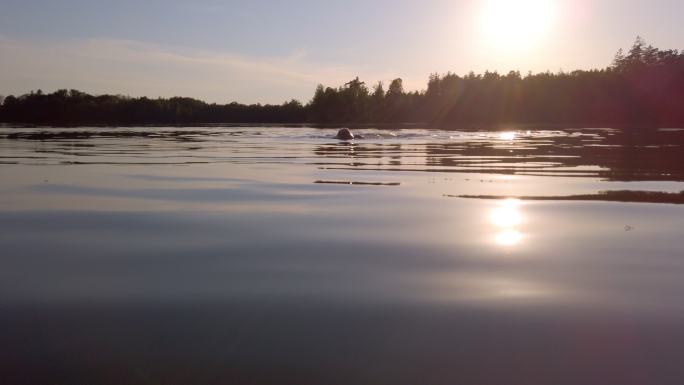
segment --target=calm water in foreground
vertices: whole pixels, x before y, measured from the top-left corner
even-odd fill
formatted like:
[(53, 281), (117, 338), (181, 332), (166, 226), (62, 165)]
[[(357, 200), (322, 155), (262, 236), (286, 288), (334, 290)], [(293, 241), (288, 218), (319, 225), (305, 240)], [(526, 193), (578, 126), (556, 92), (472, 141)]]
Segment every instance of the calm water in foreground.
[[(538, 130), (497, 133), (420, 130), (360, 130), (367, 138), (347, 143), (331, 139), (335, 131), (310, 128), (253, 127), (37, 129), (0, 127), (0, 384), (682, 384), (684, 378), (684, 206), (672, 204), (561, 200), (531, 201), (510, 197), (587, 195), (606, 190), (684, 191), (684, 131)], [(495, 195), (503, 199), (463, 199), (458, 195)]]

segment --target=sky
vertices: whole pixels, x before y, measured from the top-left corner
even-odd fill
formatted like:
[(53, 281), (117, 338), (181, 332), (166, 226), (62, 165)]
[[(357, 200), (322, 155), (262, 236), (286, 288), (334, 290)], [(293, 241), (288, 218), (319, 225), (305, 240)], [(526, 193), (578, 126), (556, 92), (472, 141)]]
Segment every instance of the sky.
[(628, 48), (638, 34), (658, 48), (684, 49), (684, 3), (680, 0), (424, 0), (281, 0), (195, 0), (108, 0), (0, 0), (0, 95), (18, 95), (39, 89), (49, 92), (62, 88), (79, 90), (95, 94), (118, 94), (154, 97), (189, 96), (210, 102), (281, 103), (292, 98), (308, 103), (317, 84), (336, 87), (358, 76), (370, 86), (382, 80), (386, 86), (393, 78), (401, 77), (407, 90), (425, 89), (430, 73), (508, 71), (534, 72), (600, 68), (608, 66), (618, 48)]

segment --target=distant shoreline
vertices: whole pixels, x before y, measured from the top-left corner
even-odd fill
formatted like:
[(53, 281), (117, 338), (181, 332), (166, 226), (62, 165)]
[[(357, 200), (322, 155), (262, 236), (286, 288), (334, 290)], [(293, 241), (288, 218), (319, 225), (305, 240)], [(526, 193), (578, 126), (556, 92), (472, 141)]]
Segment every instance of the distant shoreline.
[(213, 123), (192, 122), (188, 123), (151, 123), (109, 124), (105, 123), (95, 124), (43, 124), (0, 122), (0, 128), (50, 129), (105, 128), (210, 128), (221, 128), (242, 127), (246, 128), (269, 127), (300, 128), (335, 129), (343, 128), (362, 129), (396, 130), (409, 129), (419, 129), (453, 131), (493, 131), (556, 130), (570, 130), (574, 129), (585, 130), (617, 129), (622, 130), (684, 130), (684, 124), (680, 126), (634, 125), (604, 125), (573, 123), (517, 123), (490, 125), (451, 126), (423, 123), (336, 123), (332, 124), (300, 123), (249, 123), (235, 122)]
[(121, 95), (93, 95), (73, 89), (44, 93), (40, 90), (19, 96), (0, 97), (0, 123), (63, 126), (101, 125), (106, 126), (224, 124), (303, 124), (328, 127), (404, 126), (408, 124), (438, 128), (481, 129), (516, 126), (603, 127), (684, 127), (684, 51), (657, 49), (638, 39), (626, 54), (619, 51), (611, 65), (603, 69), (521, 75), (518, 70), (503, 74), (487, 71), (483, 74), (470, 73), (462, 77), (453, 73), (430, 75), (426, 89), (419, 91), (404, 91), (402, 78), (394, 79), (387, 88), (380, 82), (370, 87), (357, 77), (339, 87), (318, 86), (311, 100), (306, 103), (293, 99), (278, 105), (268, 104), (210, 103), (187, 97), (158, 98), (132, 97)]

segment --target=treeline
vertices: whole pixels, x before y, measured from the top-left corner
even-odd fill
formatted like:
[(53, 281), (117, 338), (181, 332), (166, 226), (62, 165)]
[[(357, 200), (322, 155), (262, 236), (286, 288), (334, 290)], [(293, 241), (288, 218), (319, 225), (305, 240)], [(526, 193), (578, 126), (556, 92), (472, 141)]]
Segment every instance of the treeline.
[(369, 87), (357, 78), (337, 88), (318, 86), (311, 101), (305, 105), (295, 100), (278, 105), (210, 104), (190, 98), (151, 99), (109, 95), (95, 96), (74, 90), (61, 90), (47, 95), (39, 91), (17, 97), (8, 95), (0, 107), (0, 121), (12, 123), (51, 124), (178, 124), (201, 123), (319, 123), (336, 124), (359, 123), (401, 123), (412, 122), (439, 125), (489, 125), (510, 123), (631, 125), (669, 125), (684, 126), (684, 51), (657, 49), (638, 38), (627, 52), (620, 50), (609, 67), (598, 70), (520, 75), (516, 70), (504, 75), (493, 72), (460, 76), (452, 73), (431, 75), (425, 91), (405, 92), (401, 79), (394, 79), (386, 89), (381, 82)]
[(108, 95), (94, 96), (75, 90), (60, 90), (46, 95), (39, 90), (19, 97), (7, 96), (0, 108), (0, 121), (11, 123), (54, 124), (187, 124), (196, 123), (251, 122), (271, 123), (290, 122), (302, 122), (306, 120), (306, 108), (299, 102), (295, 100), (279, 105), (248, 105), (232, 103), (226, 105), (210, 104), (195, 99), (182, 97), (151, 99), (144, 97), (139, 98), (117, 95)]

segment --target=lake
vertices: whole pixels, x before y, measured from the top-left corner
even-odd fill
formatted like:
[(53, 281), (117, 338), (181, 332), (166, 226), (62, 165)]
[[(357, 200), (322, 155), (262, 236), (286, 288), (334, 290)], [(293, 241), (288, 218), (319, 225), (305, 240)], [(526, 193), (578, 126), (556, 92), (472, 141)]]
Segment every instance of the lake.
[(549, 129), (527, 128), (496, 132), (415, 129), (357, 129), (364, 138), (352, 141), (334, 140), (335, 130), (304, 127), (201, 127), (63, 128), (0, 127), (0, 383), (15, 384), (681, 384), (684, 379), (684, 206), (676, 204), (684, 187), (684, 130)]

